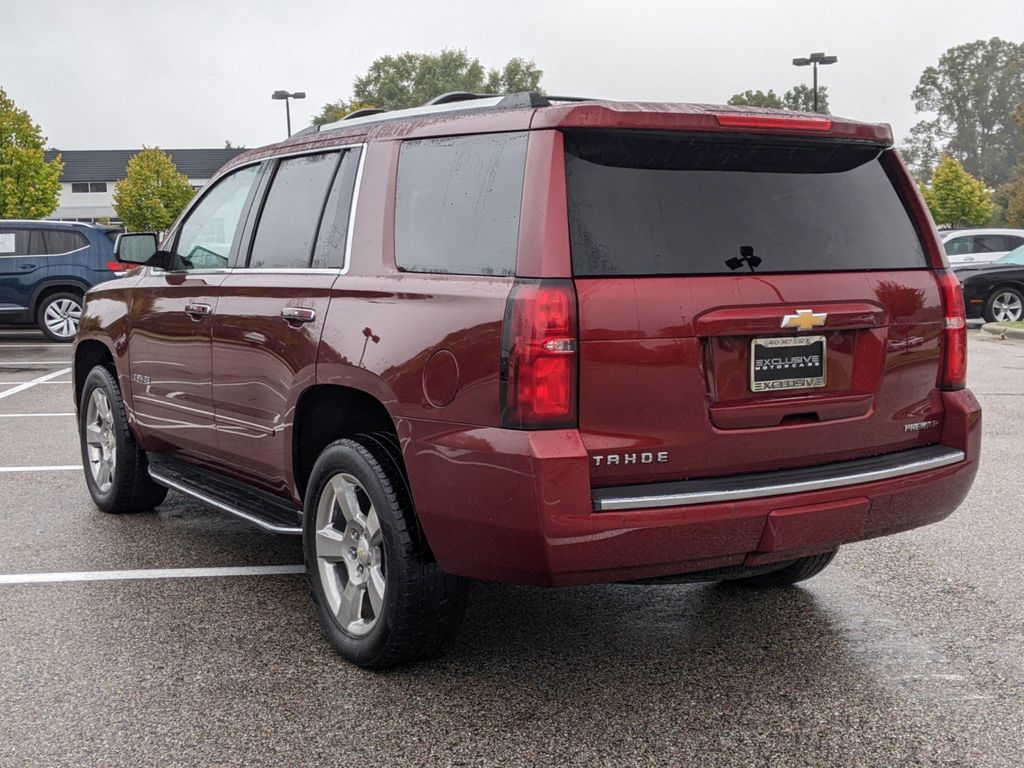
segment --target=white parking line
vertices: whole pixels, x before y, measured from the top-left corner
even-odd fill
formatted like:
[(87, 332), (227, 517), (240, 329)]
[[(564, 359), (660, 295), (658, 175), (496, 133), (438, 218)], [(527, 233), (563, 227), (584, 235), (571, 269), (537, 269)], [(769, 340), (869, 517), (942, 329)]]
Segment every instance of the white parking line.
[(44, 375), (18, 385), (8, 390), (0, 391), (0, 399), (7, 397), (30, 388), (38, 384), (44, 383), (70, 372), (72, 368), (68, 367), (61, 370)]
[(62, 412), (58, 413), (24, 413), (4, 414), (0, 414), (0, 418), (21, 418), (44, 417), (70, 417), (76, 415), (72, 412)]
[(279, 575), (297, 575), (305, 572), (305, 565), (291, 565), (223, 567), (153, 569), (94, 571), (83, 572), (0, 574), (0, 585), (8, 585), (97, 581), (136, 580), (246, 576)]
[[(53, 381), (38, 382), (38, 384), (53, 385), (68, 385), (72, 383), (70, 379), (62, 381), (51, 380)], [(0, 381), (0, 386), (5, 386), (21, 384), (27, 382), (19, 381)]]
[(56, 350), (63, 348), (62, 344), (30, 343), (0, 343), (0, 348), (47, 348)]
[(27, 466), (5, 467), (0, 467), (0, 473), (34, 472), (53, 471), (60, 471), (81, 470), (81, 465), (75, 465), (61, 465), (39, 466)]
[(66, 365), (71, 361), (66, 359), (64, 360), (44, 360), (22, 361), (4, 361), (0, 362), (0, 366), (13, 367), (27, 367), (45, 365)]

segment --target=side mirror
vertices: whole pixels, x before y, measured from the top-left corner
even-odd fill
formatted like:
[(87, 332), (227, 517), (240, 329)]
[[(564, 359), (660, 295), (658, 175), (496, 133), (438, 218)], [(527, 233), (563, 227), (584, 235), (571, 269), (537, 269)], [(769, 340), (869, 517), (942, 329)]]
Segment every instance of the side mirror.
[(156, 233), (125, 233), (119, 234), (115, 243), (114, 252), (116, 260), (122, 263), (148, 266), (166, 269), (169, 260), (167, 252), (158, 251), (158, 242)]

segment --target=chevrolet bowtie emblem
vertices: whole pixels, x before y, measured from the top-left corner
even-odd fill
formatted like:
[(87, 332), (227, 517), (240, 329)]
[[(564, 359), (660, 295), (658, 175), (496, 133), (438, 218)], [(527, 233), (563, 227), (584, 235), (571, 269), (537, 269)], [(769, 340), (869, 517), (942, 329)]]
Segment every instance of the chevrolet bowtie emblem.
[(789, 314), (784, 316), (781, 323), (781, 327), (785, 329), (794, 328), (800, 331), (808, 331), (814, 328), (825, 324), (827, 317), (827, 313), (816, 313), (809, 309), (800, 309), (794, 314)]

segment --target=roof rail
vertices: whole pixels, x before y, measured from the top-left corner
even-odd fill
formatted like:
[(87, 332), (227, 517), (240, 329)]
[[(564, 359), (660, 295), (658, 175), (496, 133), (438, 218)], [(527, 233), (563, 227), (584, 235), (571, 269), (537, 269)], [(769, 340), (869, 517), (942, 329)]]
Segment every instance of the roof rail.
[(432, 106), (461, 101), (465, 101), (499, 96), (502, 94), (481, 94), (464, 91), (454, 91), (441, 94), (426, 102), (423, 106)]
[(349, 127), (349, 121), (357, 125), (430, 116), (440, 113), (453, 113), (476, 110), (541, 108), (551, 106), (555, 102), (576, 102), (593, 100), (583, 97), (547, 96), (534, 92), (526, 91), (501, 95), (473, 93), (458, 91), (439, 95), (422, 106), (403, 109), (390, 110), (370, 109), (356, 111), (339, 120), (319, 126), (319, 131), (333, 130)]
[(341, 120), (348, 120), (386, 112), (389, 111), (382, 108), (368, 107), (353, 111), (345, 115)]

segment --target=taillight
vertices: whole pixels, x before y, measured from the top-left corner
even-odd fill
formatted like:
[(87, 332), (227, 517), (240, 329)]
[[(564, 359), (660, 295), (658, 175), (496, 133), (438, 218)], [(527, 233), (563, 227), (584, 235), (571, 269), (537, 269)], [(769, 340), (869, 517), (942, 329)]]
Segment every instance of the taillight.
[(106, 267), (109, 271), (116, 272), (123, 272), (133, 268), (136, 265), (114, 261), (109, 261), (106, 263)]
[(574, 426), (576, 422), (577, 392), (577, 328), (575, 291), (571, 280), (520, 280), (516, 282), (507, 302), (503, 332), (501, 371), (501, 405), (503, 426), (511, 428), (553, 428)]
[(944, 311), (943, 330), (942, 367), (939, 385), (941, 389), (950, 390), (963, 389), (966, 385), (967, 363), (967, 334), (965, 309), (960, 281), (950, 269), (944, 269), (936, 272), (940, 288)]

